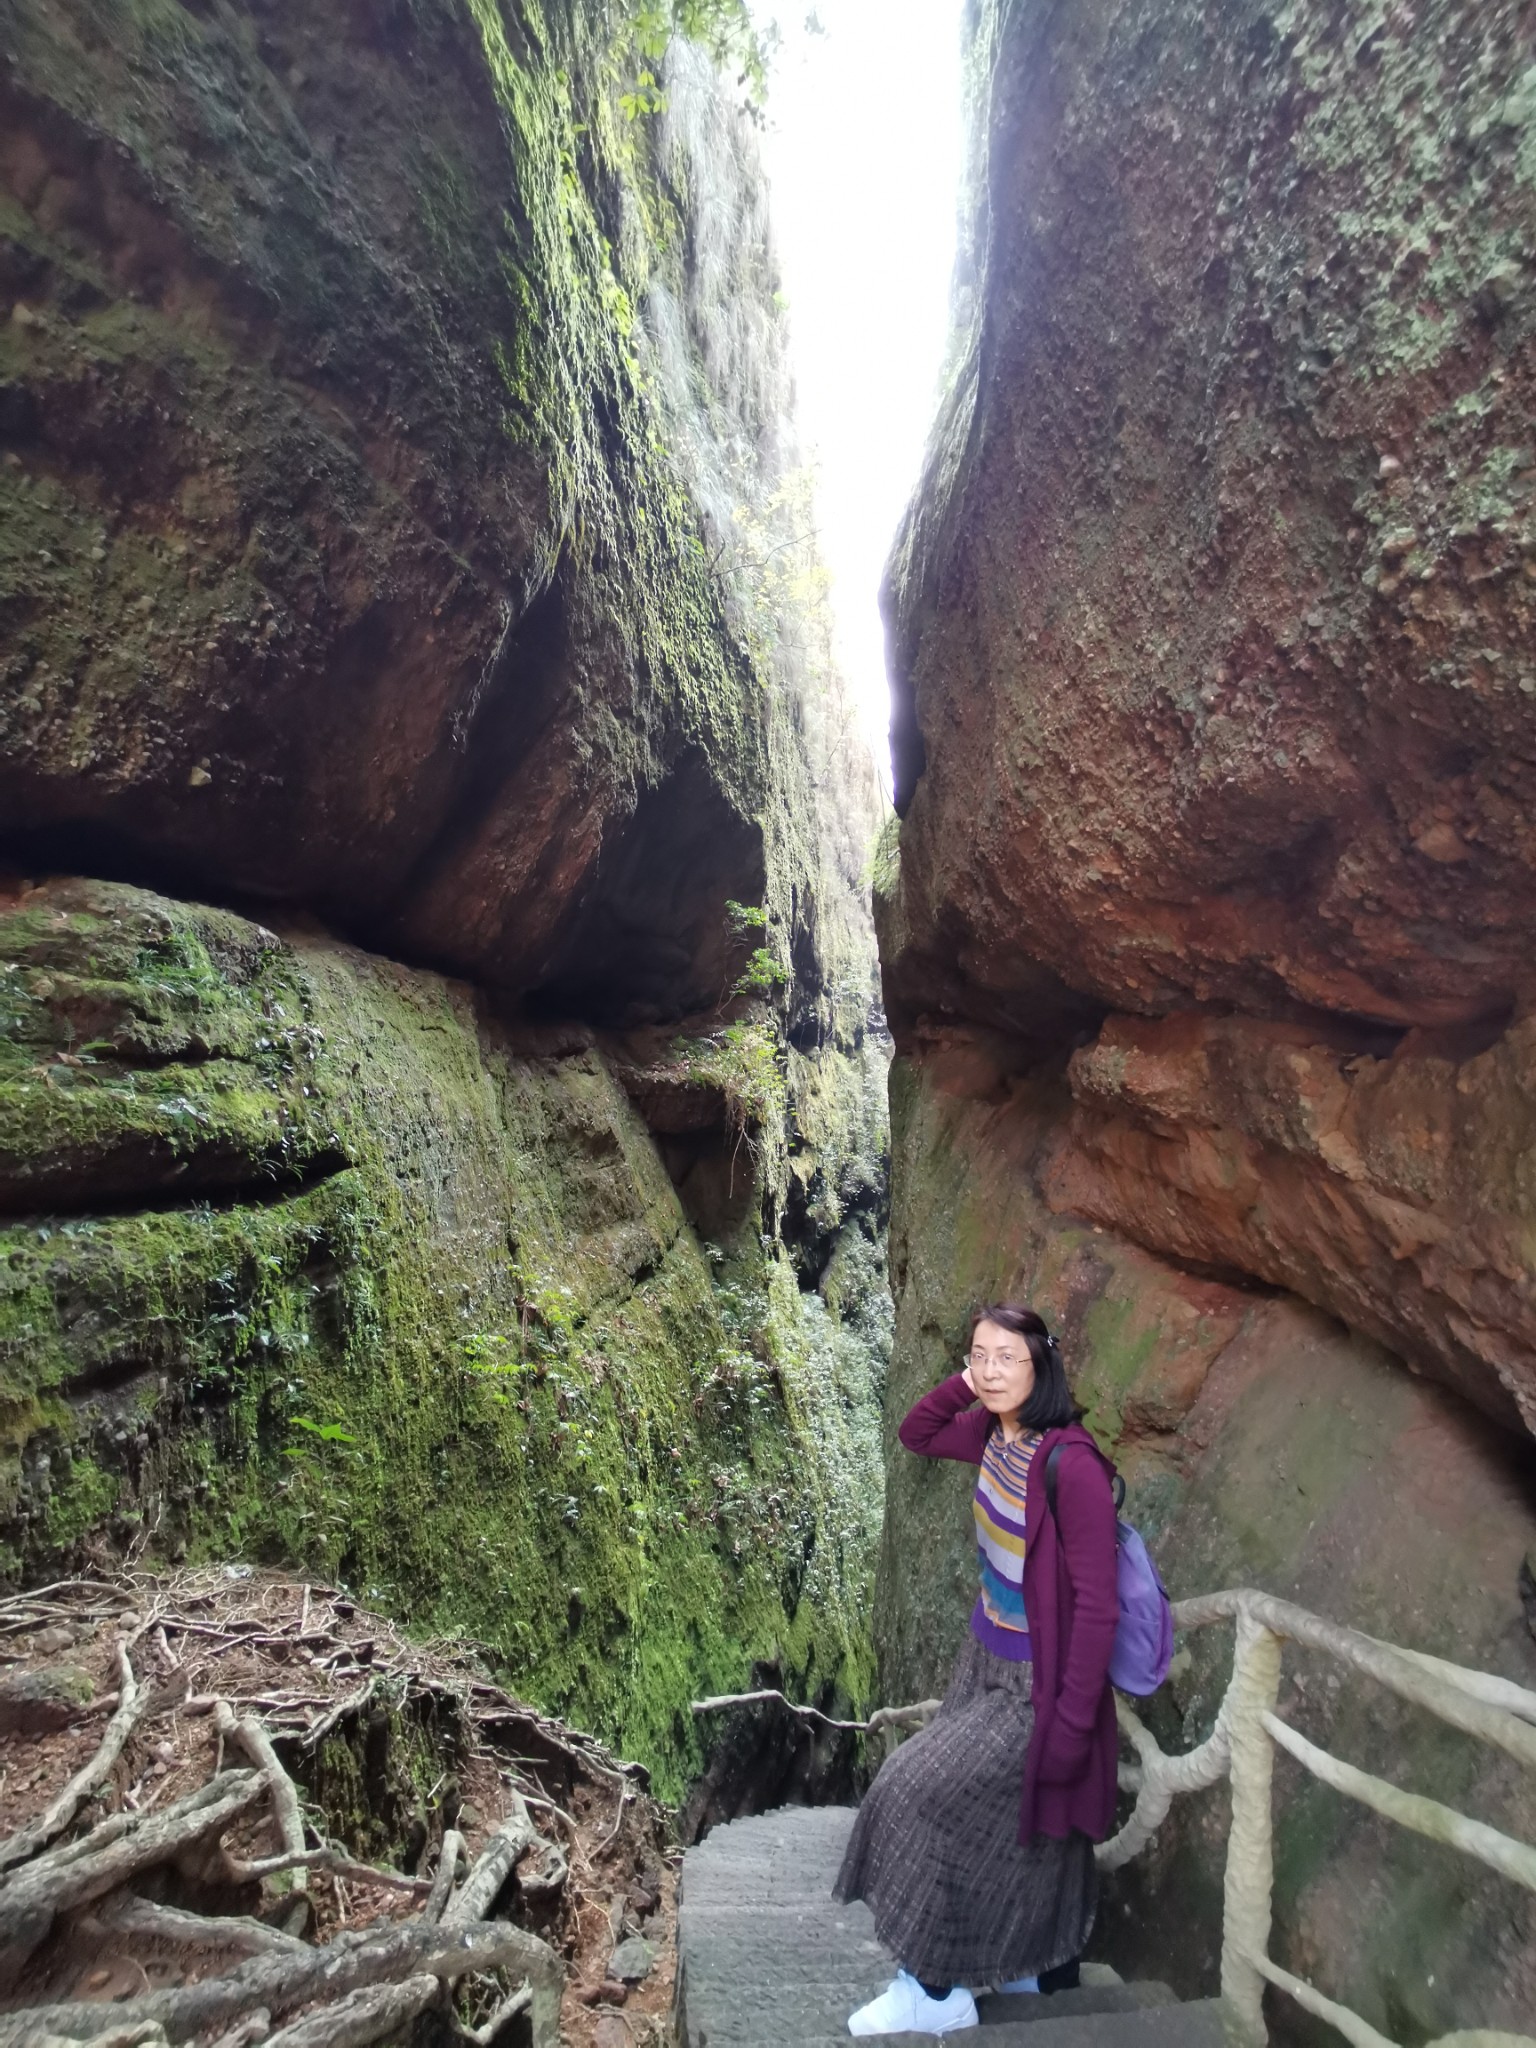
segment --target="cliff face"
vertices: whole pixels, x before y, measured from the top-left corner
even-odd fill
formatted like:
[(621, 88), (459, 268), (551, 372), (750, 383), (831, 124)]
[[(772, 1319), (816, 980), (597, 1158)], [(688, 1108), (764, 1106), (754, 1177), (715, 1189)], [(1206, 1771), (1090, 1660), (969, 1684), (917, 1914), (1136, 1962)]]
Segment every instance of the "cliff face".
[(1196, 1001), (1273, 1014), (1319, 1008), (1400, 1028), (1496, 1024), (1530, 983), (1530, 838), (1532, 456), (1527, 377), (1535, 303), (1526, 262), (1531, 170), (1524, 16), (1516, 6), (1360, 10), (1347, 20), (1308, 4), (1211, 10), (1150, 0), (1103, 19), (1019, 3), (985, 10), (997, 45), (990, 82), (979, 331), (898, 570), (909, 940), (1016, 1018), (1040, 1011), (1057, 980), (1114, 1008), (1157, 1013)]
[[(1364, 1629), (1524, 1680), (1536, 1678), (1520, 1587), (1536, 1531), (1530, 1054), (1533, 495), (1530, 72), (1523, 10), (1442, 0), (1413, 10), (1135, 4), (1113, 10), (1017, 2), (976, 10), (977, 216), (964, 293), (975, 322), (891, 571), (900, 829), (876, 880), (887, 1002), (897, 1039), (894, 1414), (952, 1365), (973, 1300), (1021, 1295), (1058, 1321), (1091, 1422), (1114, 1444), (1175, 1593), (1264, 1584)], [(1278, 1955), (1393, 2033), (1515, 2021), (1533, 2002), (1528, 1909), (1281, 1775)], [(878, 1632), (886, 1697), (930, 1691), (962, 1626), (971, 1571), (961, 1486), (891, 1448)], [(1428, 1791), (1452, 1778), (1475, 1811), (1531, 1836), (1530, 1793), (1305, 1668), (1285, 1712), (1331, 1746)], [(1111, 1943), (1137, 1963), (1177, 1936), (1191, 1988), (1203, 1967), (1223, 1844), (1216, 1800), (1177, 1816), (1110, 1913)], [(1212, 1644), (1174, 1689), (1191, 1736), (1215, 1705)]]
[[(8, 324), (0, 341), (6, 542), (0, 578), (8, 625), (0, 814), (29, 858), (156, 874), (172, 884), (297, 902), (383, 945), (553, 1004), (670, 1015), (715, 1001), (726, 972), (724, 902), (761, 900), (768, 768), (757, 672), (709, 559), (721, 542), (690, 491), (647, 370), (642, 317), (654, 281), (695, 297), (686, 155), (619, 110), (620, 21), (599, 5), (520, 10), (472, 0), (334, 14), (290, 4), (234, 13), (125, 4), (12, 9), (0, 153)], [(716, 380), (706, 405), (729, 414), (741, 467), (776, 460), (781, 400), (771, 331)], [(773, 325), (761, 221), (744, 236), (762, 322)]]
[(876, 1418), (888, 1336), (883, 1259), (885, 1057), (861, 873), (879, 804), (872, 770), (835, 754), (841, 688), (773, 578), (805, 569), (776, 283), (751, 135), (696, 50), (673, 44), (664, 112), (631, 119), (629, 12), (600, 4), (221, 9), (125, 3), (12, 8), (0, 84), (0, 1021), (0, 1553), (7, 1574), (53, 1573), (81, 1550), (146, 1543), (179, 1556), (246, 1552), (371, 1587), (401, 1613), (474, 1628), (530, 1694), (617, 1738), (675, 1791), (699, 1754), (686, 1702), (768, 1671), (817, 1692), (862, 1693), (880, 1481)]

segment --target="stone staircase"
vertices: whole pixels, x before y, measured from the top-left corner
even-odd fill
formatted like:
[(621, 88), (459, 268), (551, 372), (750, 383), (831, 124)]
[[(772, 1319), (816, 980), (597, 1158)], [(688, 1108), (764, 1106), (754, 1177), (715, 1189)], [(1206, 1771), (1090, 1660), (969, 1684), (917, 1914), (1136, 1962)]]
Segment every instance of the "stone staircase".
[[(853, 1818), (852, 1808), (786, 1808), (718, 1828), (684, 1857), (678, 1936), (678, 2026), (681, 2048), (845, 2048), (847, 2014), (881, 1990), (892, 1975), (893, 1962), (877, 1941), (867, 1907), (837, 1905), (829, 1895)], [(1177, 2003), (1165, 1985), (1101, 1982), (1046, 1998), (989, 1996), (978, 2000), (982, 2029), (972, 2031), (980, 2048), (1223, 2048), (1219, 2002)], [(931, 2048), (932, 2036), (899, 2034), (882, 2039)]]

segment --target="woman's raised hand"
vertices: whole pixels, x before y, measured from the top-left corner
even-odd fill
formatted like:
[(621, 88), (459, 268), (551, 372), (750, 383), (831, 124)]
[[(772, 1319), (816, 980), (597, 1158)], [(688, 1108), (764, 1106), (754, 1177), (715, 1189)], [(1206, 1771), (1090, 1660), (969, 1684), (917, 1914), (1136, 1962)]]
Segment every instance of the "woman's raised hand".
[(978, 1394), (973, 1378), (968, 1360), (962, 1370), (962, 1378), (973, 1395)]

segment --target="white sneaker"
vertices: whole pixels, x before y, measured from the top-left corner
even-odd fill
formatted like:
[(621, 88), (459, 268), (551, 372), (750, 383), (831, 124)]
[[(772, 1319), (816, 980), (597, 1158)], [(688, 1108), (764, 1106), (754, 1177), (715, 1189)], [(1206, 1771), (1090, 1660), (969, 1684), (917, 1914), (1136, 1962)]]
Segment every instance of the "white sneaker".
[(901, 1969), (885, 1993), (856, 2011), (848, 2021), (848, 2032), (854, 2036), (874, 2036), (905, 2032), (915, 2032), (940, 2035), (980, 2025), (974, 1998), (968, 1989), (954, 1986), (944, 2000), (933, 2000), (911, 1974)]
[(1038, 1977), (1031, 1975), (1004, 1982), (996, 1987), (1001, 1994), (1039, 1994)]

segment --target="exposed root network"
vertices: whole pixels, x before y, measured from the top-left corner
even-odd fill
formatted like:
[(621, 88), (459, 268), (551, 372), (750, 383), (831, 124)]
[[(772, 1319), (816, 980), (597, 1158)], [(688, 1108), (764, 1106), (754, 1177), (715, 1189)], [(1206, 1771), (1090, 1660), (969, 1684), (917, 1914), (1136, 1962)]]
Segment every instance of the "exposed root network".
[[(671, 1984), (672, 1877), (664, 1847), (664, 1816), (645, 1790), (645, 1774), (495, 1686), (472, 1643), (415, 1644), (341, 1591), (230, 1567), (72, 1579), (0, 1601), (0, 1802), (11, 1830), (0, 1842), (0, 2048), (170, 2048), (359, 2048), (386, 2039), (547, 2048), (599, 2038), (603, 2005), (624, 2005), (631, 2040), (662, 2039)], [(631, 1940), (620, 1959), (631, 1982), (604, 1973), (619, 1943), (645, 1934), (655, 1958)]]

